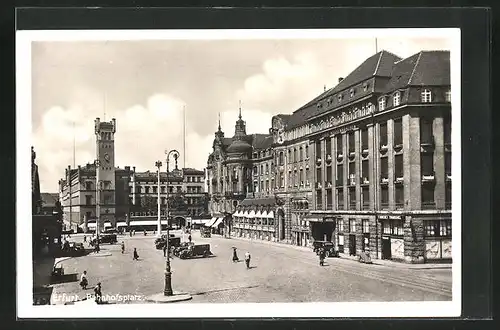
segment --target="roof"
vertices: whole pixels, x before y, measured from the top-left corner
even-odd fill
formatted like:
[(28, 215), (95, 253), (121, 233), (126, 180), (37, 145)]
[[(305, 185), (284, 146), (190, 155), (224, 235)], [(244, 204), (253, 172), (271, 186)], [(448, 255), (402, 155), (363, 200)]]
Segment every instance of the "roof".
[(295, 111), (289, 119), (287, 125), (287, 129), (291, 129), (302, 125), (311, 117), (330, 110), (325, 108), (319, 111), (316, 105), (318, 101), (322, 99), (344, 90), (352, 86), (375, 76), (379, 76), (390, 77), (395, 62), (400, 61), (401, 58), (387, 51), (382, 50), (367, 59), (338, 84), (334, 87), (322, 93)]
[(233, 140), (232, 138), (228, 137), (224, 137), (223, 140), (223, 146), (227, 147), (227, 146), (231, 145), (231, 144)]
[(55, 207), (57, 201), (59, 201), (59, 194), (55, 193), (41, 193), (42, 205), (44, 207)]
[(258, 150), (267, 149), (272, 146), (273, 140), (273, 136), (269, 134), (252, 134), (252, 145), (254, 149), (254, 150)]
[(234, 140), (231, 145), (227, 148), (227, 152), (230, 153), (244, 153), (250, 151), (252, 147), (250, 144), (245, 141), (239, 140)]
[(184, 168), (182, 169), (185, 174), (204, 174), (204, 171), (202, 170), (200, 170), (192, 168)]
[(418, 86), (425, 85), (429, 86), (444, 85), (450, 85), (450, 51), (422, 51), (396, 63), (393, 69), (391, 78), (386, 86), (385, 91), (388, 92), (409, 86)]

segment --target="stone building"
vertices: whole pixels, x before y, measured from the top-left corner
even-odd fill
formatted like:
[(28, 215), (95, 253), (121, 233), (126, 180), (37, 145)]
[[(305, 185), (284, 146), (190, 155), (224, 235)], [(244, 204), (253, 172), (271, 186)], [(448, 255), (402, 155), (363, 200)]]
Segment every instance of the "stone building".
[[(209, 157), (212, 184), (220, 184), (225, 180), (226, 164), (241, 162), (252, 168), (252, 175), (257, 174), (257, 187), (261, 188), (261, 174), (267, 172), (257, 160), (270, 158), (269, 180), (271, 193), (267, 194), (265, 182), (263, 187), (268, 203), (253, 212), (247, 210), (229, 209), (233, 214), (233, 228), (243, 221), (243, 228), (255, 231), (250, 237), (268, 237), (257, 234), (261, 227), (253, 220), (258, 211), (267, 215), (273, 209), (275, 240), (301, 245), (309, 245), (315, 240), (331, 240), (342, 254), (358, 255), (367, 251), (372, 258), (392, 259), (415, 263), (451, 259), (451, 110), (450, 55), (448, 51), (423, 51), (404, 59), (386, 51), (381, 51), (367, 59), (333, 88), (324, 92), (289, 115), (273, 116), (270, 133), (272, 140), (263, 152), (247, 143), (240, 158), (228, 152), (232, 144), (240, 145), (239, 139), (226, 139), (219, 127), (214, 144), (214, 151)], [(247, 194), (246, 199), (230, 205), (247, 208), (261, 195)], [(211, 186), (211, 196), (227, 190), (219, 186)], [(250, 183), (247, 171), (247, 187), (256, 190)]]

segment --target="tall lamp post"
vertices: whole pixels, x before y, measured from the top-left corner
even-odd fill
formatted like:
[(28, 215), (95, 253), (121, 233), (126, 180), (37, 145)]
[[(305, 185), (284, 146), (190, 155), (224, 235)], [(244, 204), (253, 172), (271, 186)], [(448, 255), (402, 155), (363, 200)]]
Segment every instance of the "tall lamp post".
[[(162, 161), (156, 161), (155, 164), (158, 170), (157, 171), (158, 178), (157, 187), (157, 237), (161, 237), (161, 232), (162, 228), (161, 223), (161, 213), (160, 194), (160, 169), (162, 165)], [(168, 182), (167, 185), (168, 187)]]
[(178, 169), (177, 165), (177, 161), (180, 155), (177, 150), (172, 150), (164, 152), (167, 154), (166, 161), (166, 196), (167, 202), (166, 206), (167, 228), (166, 237), (167, 235), (166, 244), (166, 248), (167, 252), (166, 261), (165, 275), (164, 296), (172, 296), (173, 294), (172, 286), (171, 281), (170, 254), (170, 236), (169, 231), (170, 225), (169, 216), (170, 218), (169, 203), (169, 166), (170, 156), (173, 155), (175, 162), (175, 170)]

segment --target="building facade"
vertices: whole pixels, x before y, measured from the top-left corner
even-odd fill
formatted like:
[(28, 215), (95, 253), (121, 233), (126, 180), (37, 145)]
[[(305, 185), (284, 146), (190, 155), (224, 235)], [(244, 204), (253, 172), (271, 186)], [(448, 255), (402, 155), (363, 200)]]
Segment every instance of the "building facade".
[[(278, 115), (273, 117), (270, 130), (272, 141), (265, 154), (271, 157), (270, 186), (272, 193), (265, 195), (275, 202), (252, 212), (247, 209), (259, 195), (249, 195), (238, 204), (244, 211), (234, 210), (235, 228), (240, 221), (251, 223), (258, 211), (267, 215), (272, 209), (274, 218), (275, 240), (300, 245), (309, 245), (316, 240), (333, 241), (340, 253), (352, 255), (367, 253), (373, 258), (391, 259), (415, 263), (451, 260), (451, 97), (449, 51), (423, 51), (404, 59), (382, 50), (366, 60), (333, 88), (324, 92), (290, 115)], [(214, 161), (225, 143), (218, 143), (214, 140), (214, 151), (209, 158), (209, 168), (218, 168), (210, 175), (225, 174), (225, 161)], [(260, 189), (262, 179), (259, 175), (267, 170), (260, 168), (259, 153), (250, 158)], [(261, 237), (258, 227), (248, 227), (256, 230), (250, 237)], [(220, 181), (218, 176), (212, 183)]]

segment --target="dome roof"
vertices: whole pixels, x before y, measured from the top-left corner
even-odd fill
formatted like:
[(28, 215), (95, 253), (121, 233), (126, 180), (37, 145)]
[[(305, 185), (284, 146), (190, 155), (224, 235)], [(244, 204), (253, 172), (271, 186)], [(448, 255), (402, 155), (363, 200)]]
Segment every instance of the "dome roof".
[(228, 153), (245, 153), (251, 150), (251, 145), (244, 141), (240, 140), (236, 140), (231, 143), (227, 150)]

